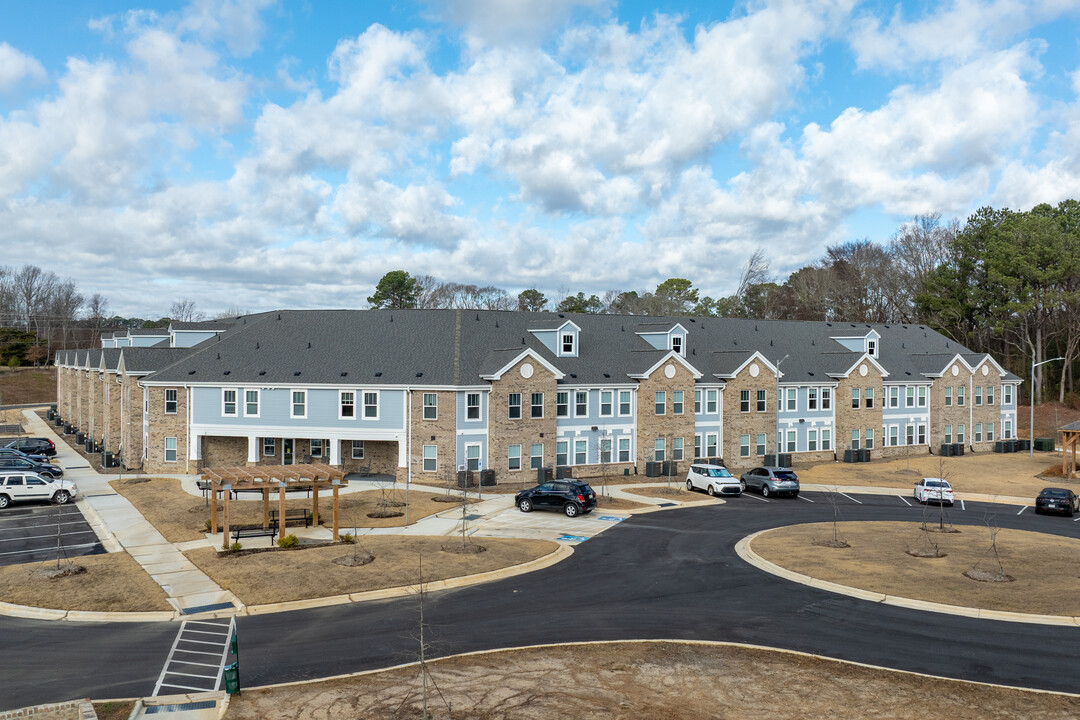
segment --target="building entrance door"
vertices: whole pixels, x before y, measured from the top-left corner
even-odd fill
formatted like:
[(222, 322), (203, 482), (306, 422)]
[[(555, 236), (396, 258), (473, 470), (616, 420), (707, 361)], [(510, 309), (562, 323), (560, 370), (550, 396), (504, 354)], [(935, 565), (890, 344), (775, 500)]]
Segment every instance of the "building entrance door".
[(282, 458), (282, 465), (290, 465), (294, 464), (294, 440), (290, 438), (283, 439)]

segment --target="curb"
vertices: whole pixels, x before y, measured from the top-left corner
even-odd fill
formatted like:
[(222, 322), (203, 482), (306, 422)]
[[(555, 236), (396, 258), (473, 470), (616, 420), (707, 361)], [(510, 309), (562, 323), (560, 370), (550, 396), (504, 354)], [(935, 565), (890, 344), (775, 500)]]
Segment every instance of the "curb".
[(767, 560), (756, 554), (750, 546), (754, 538), (778, 528), (772, 528), (756, 532), (745, 537), (736, 544), (736, 553), (745, 561), (763, 571), (787, 580), (830, 592), (873, 602), (910, 609), (981, 619), (1032, 624), (1073, 627), (1080, 626), (1080, 617), (1030, 614), (953, 605), (883, 594), (843, 585), (823, 580), (789, 570)]
[(125, 552), (124, 548), (100, 516), (87, 497), (83, 496), (75, 503), (85, 517), (88, 523), (97, 536), (102, 545), (108, 553)]
[[(259, 605), (240, 605), (233, 611), (222, 610), (185, 615), (177, 611), (139, 612), (108, 612), (50, 609), (0, 602), (0, 616), (6, 616), (38, 620), (84, 622), (162, 622), (182, 620), (251, 616), (401, 597), (414, 594), (414, 586), (400, 586), (364, 592)], [(574, 551), (572, 546), (560, 544), (556, 550), (542, 557), (506, 568), (425, 583), (426, 589), (432, 591), (451, 589), (486, 583), (546, 568), (570, 557)]]

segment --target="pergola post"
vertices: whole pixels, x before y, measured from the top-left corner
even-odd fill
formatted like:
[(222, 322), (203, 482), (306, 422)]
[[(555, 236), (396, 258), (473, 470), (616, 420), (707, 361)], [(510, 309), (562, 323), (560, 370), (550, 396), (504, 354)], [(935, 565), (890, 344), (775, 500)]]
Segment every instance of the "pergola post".
[(278, 514), (279, 532), (279, 538), (285, 538), (286, 520), (286, 494), (286, 482), (281, 479), (279, 486), (279, 510)]
[(263, 528), (266, 529), (269, 527), (269, 487), (267, 486), (263, 488), (262, 496), (263, 504)]
[(333, 520), (332, 541), (336, 542), (339, 536), (339, 493), (340, 481), (336, 478), (332, 480), (333, 506)]
[(227, 484), (222, 485), (224, 500), (223, 525), (223, 539), (222, 546), (224, 550), (229, 550), (230, 521), (230, 514), (229, 510), (230, 504), (229, 499), (231, 486)]
[(217, 533), (217, 502), (219, 487), (219, 483), (216, 481), (212, 481), (211, 486), (211, 533)]
[(319, 523), (319, 488), (318, 484), (313, 484), (312, 505), (312, 513), (313, 517), (312, 522), (312, 527), (317, 527)]

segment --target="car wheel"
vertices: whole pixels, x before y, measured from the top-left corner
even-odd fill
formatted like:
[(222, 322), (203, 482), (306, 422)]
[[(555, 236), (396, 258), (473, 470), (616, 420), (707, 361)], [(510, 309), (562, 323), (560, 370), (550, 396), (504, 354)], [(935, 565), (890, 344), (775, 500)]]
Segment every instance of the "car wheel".
[(769, 488), (767, 484), (763, 484), (761, 487), (761, 493), (763, 497), (767, 498), (770, 496), (770, 492)]
[(746, 482), (742, 480), (740, 480), (740, 492), (745, 492), (747, 488)]
[(10, 502), (9, 498), (5, 495), (0, 495), (0, 509), (6, 508)]
[(716, 493), (715, 487), (711, 485), (707, 488), (707, 494), (711, 497), (715, 497)]
[(798, 498), (799, 494), (799, 492), (794, 492), (790, 494), (792, 498)]
[(694, 486), (693, 482), (689, 479), (687, 479), (686, 484), (686, 488), (689, 492), (694, 490)]
[(526, 498), (522, 498), (518, 503), (519, 511), (527, 513), (532, 511), (533, 505), (530, 499)]
[(579, 514), (580, 510), (579, 506), (575, 503), (570, 502), (566, 504), (563, 509), (566, 516), (571, 518), (576, 516)]
[(54, 494), (53, 499), (54, 502), (59, 505), (64, 505), (69, 501), (70, 497), (69, 493), (65, 490), (59, 490)]

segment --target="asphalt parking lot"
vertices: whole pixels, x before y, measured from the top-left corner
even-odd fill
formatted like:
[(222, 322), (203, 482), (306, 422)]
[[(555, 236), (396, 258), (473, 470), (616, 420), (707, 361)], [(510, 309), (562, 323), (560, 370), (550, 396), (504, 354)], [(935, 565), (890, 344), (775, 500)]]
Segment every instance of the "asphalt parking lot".
[(75, 503), (60, 506), (47, 503), (33, 504), (27, 503), (10, 506), (0, 512), (0, 566), (55, 560), (57, 555), (58, 533), (63, 554), (68, 557), (106, 553), (105, 549)]

